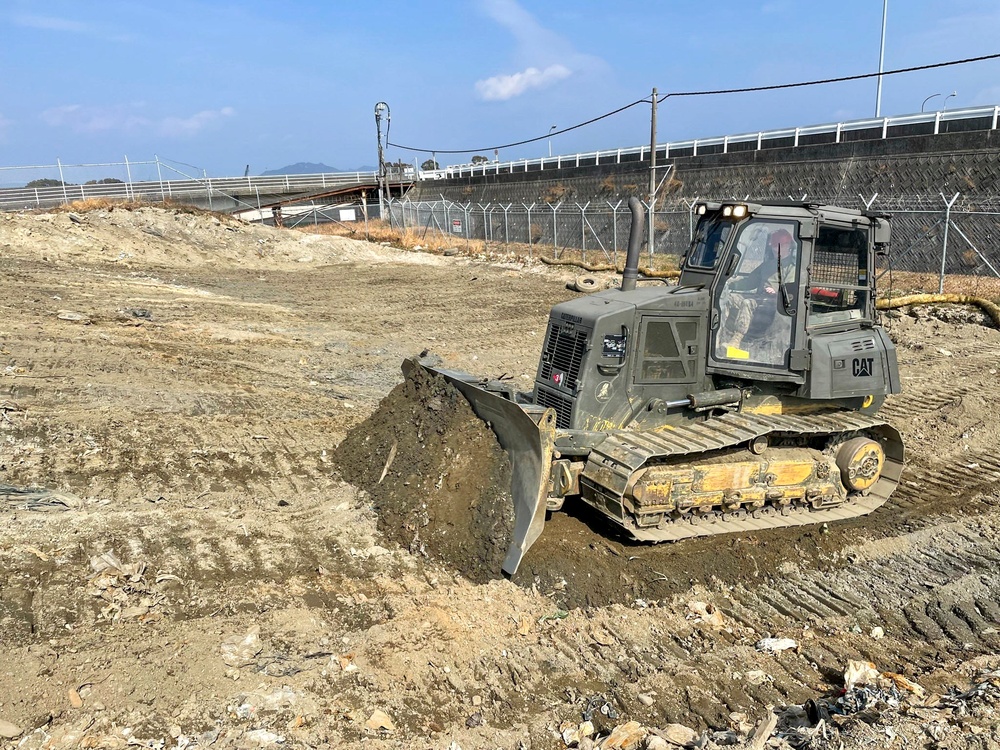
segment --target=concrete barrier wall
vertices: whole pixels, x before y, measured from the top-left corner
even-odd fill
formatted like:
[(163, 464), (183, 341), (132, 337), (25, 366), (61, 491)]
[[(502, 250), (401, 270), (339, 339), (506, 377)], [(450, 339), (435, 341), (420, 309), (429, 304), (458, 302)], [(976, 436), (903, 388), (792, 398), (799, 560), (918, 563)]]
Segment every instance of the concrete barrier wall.
[[(997, 131), (990, 130), (886, 139), (673, 158), (657, 168), (673, 167), (660, 195), (659, 203), (736, 197), (763, 200), (803, 198), (857, 207), (877, 193), (885, 200), (959, 193), (966, 198), (996, 198), (1000, 181), (1000, 144)], [(415, 202), (445, 199), (458, 203), (537, 203), (615, 201), (634, 195), (648, 198), (648, 161), (533, 172), (466, 177), (461, 179), (419, 182), (407, 195)]]

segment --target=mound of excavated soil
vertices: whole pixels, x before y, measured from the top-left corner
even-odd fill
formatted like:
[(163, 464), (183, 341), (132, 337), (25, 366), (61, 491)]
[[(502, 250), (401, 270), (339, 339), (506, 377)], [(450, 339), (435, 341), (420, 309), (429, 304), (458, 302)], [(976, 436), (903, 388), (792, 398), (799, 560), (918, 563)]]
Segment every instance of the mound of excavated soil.
[(492, 432), (474, 413), (465, 398), (445, 380), (418, 368), (413, 377), (393, 389), (370, 418), (350, 431), (333, 456), (344, 479), (367, 492), (378, 515), (380, 531), (403, 547), (442, 560), (476, 583), (499, 577), (513, 527), (513, 505), (510, 496), (510, 464)]

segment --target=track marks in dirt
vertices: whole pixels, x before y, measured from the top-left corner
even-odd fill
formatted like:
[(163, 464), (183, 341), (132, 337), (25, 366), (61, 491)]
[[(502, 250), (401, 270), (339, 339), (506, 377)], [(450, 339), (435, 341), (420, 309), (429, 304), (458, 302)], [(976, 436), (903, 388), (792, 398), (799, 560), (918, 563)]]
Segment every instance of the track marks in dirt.
[(872, 628), (881, 626), (889, 638), (878, 647), (895, 646), (901, 664), (908, 660), (927, 661), (939, 651), (988, 653), (997, 646), (1000, 608), (979, 606), (978, 602), (1000, 599), (1000, 582), (993, 573), (1000, 558), (1000, 547), (992, 523), (983, 527), (978, 520), (968, 519), (878, 542), (865, 543), (841, 553), (846, 560), (834, 569), (825, 571), (793, 569), (774, 576), (766, 587), (738, 586), (727, 592), (728, 607), (740, 621), (760, 628), (769, 622), (780, 629), (800, 629), (806, 626), (856, 628), (863, 642)]
[(889, 500), (888, 507), (905, 509), (904, 517), (922, 516), (928, 512), (939, 513), (955, 508), (968, 507), (978, 493), (984, 492), (1000, 482), (1000, 459), (993, 450), (978, 450), (959, 453), (950, 458), (942, 457), (940, 465), (932, 466), (909, 465), (901, 478), (900, 486)]

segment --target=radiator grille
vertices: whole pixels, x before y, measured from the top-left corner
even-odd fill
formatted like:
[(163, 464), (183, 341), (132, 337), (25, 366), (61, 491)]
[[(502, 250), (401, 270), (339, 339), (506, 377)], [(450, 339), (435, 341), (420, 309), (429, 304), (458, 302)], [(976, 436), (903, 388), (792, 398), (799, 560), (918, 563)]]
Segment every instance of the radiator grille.
[(569, 327), (564, 327), (556, 323), (550, 324), (540, 371), (541, 379), (550, 384), (572, 392), (576, 390), (581, 362), (587, 347), (588, 337), (587, 331)]
[(570, 428), (573, 404), (573, 400), (555, 392), (545, 389), (536, 386), (535, 399), (536, 404), (549, 408), (553, 408), (557, 414), (557, 428), (566, 429)]

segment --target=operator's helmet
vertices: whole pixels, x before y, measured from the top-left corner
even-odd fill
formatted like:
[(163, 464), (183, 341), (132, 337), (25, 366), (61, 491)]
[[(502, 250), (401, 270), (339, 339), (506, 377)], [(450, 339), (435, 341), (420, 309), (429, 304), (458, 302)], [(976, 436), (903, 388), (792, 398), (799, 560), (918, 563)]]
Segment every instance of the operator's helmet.
[(779, 228), (771, 233), (768, 239), (768, 246), (771, 250), (776, 252), (780, 249), (786, 250), (793, 247), (794, 241), (792, 234), (787, 229)]

